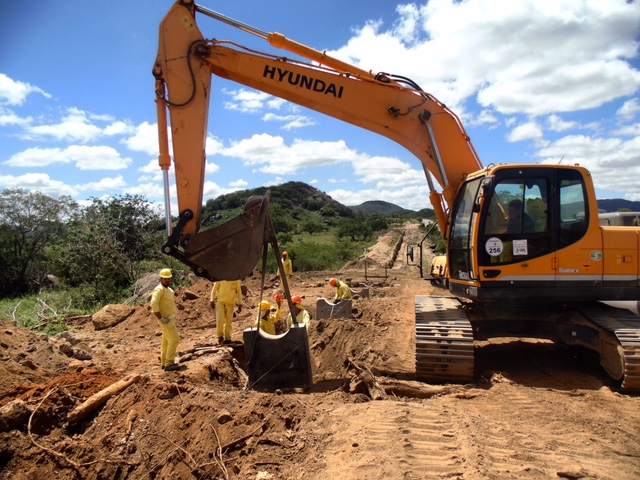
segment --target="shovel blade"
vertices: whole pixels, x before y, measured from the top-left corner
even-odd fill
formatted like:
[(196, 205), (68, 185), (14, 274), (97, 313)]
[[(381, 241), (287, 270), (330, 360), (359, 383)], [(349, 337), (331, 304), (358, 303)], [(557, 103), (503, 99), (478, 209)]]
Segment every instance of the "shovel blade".
[(261, 330), (253, 328), (244, 331), (244, 341), (250, 387), (256, 390), (267, 391), (274, 391), (278, 389), (305, 388), (312, 386), (312, 369), (307, 330), (304, 325), (293, 325), (286, 333), (279, 335), (270, 335)]
[(185, 256), (192, 264), (204, 269), (211, 280), (234, 280), (246, 278), (254, 269), (260, 257), (267, 232), (266, 225), (268, 214), (268, 197), (252, 197), (246, 201), (243, 213), (227, 222), (210, 230), (193, 235), (185, 249)]

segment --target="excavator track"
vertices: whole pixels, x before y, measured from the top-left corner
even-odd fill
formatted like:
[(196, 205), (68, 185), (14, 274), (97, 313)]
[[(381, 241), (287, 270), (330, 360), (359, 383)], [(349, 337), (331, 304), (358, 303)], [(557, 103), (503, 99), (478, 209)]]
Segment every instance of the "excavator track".
[(415, 296), (416, 318), (416, 377), (421, 380), (434, 383), (465, 383), (472, 382), (474, 378), (474, 343), (472, 327), (465, 314), (460, 303), (456, 298), (427, 296)]
[(602, 329), (614, 334), (620, 345), (619, 354), (623, 356), (622, 360), (624, 365), (624, 375), (622, 379), (621, 388), (624, 391), (640, 391), (640, 318), (629, 311), (600, 304), (587, 307), (580, 309), (581, 314), (585, 316), (588, 320)]

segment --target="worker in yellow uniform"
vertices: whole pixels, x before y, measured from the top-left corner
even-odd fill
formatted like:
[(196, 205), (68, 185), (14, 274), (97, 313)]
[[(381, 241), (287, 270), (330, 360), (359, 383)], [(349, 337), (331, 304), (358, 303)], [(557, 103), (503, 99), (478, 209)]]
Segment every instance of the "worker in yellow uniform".
[[(295, 317), (298, 325), (304, 325), (308, 329), (310, 321), (310, 315), (302, 303), (302, 299), (299, 295), (294, 295), (291, 300), (293, 304)], [(291, 312), (288, 317), (288, 326), (290, 329), (293, 324)]]
[(258, 317), (256, 321), (256, 326), (259, 326), (264, 332), (272, 335), (276, 335), (281, 316), (281, 312), (280, 308), (276, 308), (271, 305), (269, 301), (264, 300), (260, 302)]
[(350, 287), (345, 283), (335, 278), (331, 278), (329, 283), (331, 287), (336, 287), (336, 294), (334, 299), (334, 303), (338, 303), (342, 300), (351, 299), (352, 295)]
[(151, 309), (153, 313), (158, 320), (162, 333), (161, 356), (162, 369), (166, 371), (174, 371), (179, 369), (179, 365), (175, 363), (175, 355), (180, 339), (176, 325), (176, 319), (177, 309), (175, 301), (174, 291), (170, 286), (172, 282), (172, 273), (169, 268), (165, 268), (160, 271), (160, 284), (154, 289), (151, 299)]
[(242, 293), (240, 280), (235, 280), (231, 281), (217, 281), (214, 286), (211, 292), (210, 304), (213, 309), (215, 305), (218, 343), (221, 344), (231, 342), (232, 326), (232, 322), (234, 311), (234, 307), (237, 306), (237, 313), (240, 313), (242, 309)]
[[(293, 272), (292, 262), (287, 251), (282, 253), (282, 260), (283, 268), (286, 278), (288, 286), (290, 285), (291, 279)], [(280, 277), (280, 272), (278, 268), (277, 276)]]

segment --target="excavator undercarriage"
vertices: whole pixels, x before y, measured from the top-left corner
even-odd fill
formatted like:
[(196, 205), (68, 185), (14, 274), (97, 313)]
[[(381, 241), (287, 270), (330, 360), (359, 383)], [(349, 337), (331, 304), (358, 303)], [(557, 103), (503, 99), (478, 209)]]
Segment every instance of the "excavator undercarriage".
[(469, 302), (463, 303), (454, 297), (416, 296), (416, 377), (424, 381), (439, 383), (468, 383), (474, 381), (474, 341), (486, 340), (499, 337), (542, 338), (554, 341), (559, 344), (578, 345), (588, 348), (599, 354), (601, 366), (614, 381), (618, 382), (622, 391), (640, 391), (640, 323), (637, 316), (627, 310), (596, 303), (545, 310), (502, 305), (499, 310), (494, 306)]

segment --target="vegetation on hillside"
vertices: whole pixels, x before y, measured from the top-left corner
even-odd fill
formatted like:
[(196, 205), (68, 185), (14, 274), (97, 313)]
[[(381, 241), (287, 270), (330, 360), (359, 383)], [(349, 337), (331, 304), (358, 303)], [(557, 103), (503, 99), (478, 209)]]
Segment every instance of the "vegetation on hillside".
[[(133, 296), (136, 280), (145, 274), (167, 266), (173, 269), (178, 285), (185, 280), (190, 270), (176, 260), (159, 253), (166, 239), (164, 218), (144, 197), (127, 195), (109, 199), (91, 199), (88, 205), (81, 207), (68, 197), (53, 198), (44, 194), (16, 189), (0, 191), (0, 263), (5, 277), (0, 289), (0, 318), (15, 320), (24, 325), (50, 331), (64, 327), (56, 324), (56, 319), (95, 311), (108, 303), (122, 303)], [(338, 270), (346, 263), (358, 258), (366, 248), (374, 243), (380, 233), (392, 227), (399, 217), (356, 212), (314, 188), (301, 182), (291, 182), (280, 186), (235, 192), (209, 201), (204, 205), (202, 230), (207, 230), (236, 216), (241, 212), (247, 199), (257, 195), (270, 194), (270, 212), (281, 251), (288, 251), (296, 271)], [(269, 274), (276, 273), (276, 258), (270, 254), (268, 264)]]

